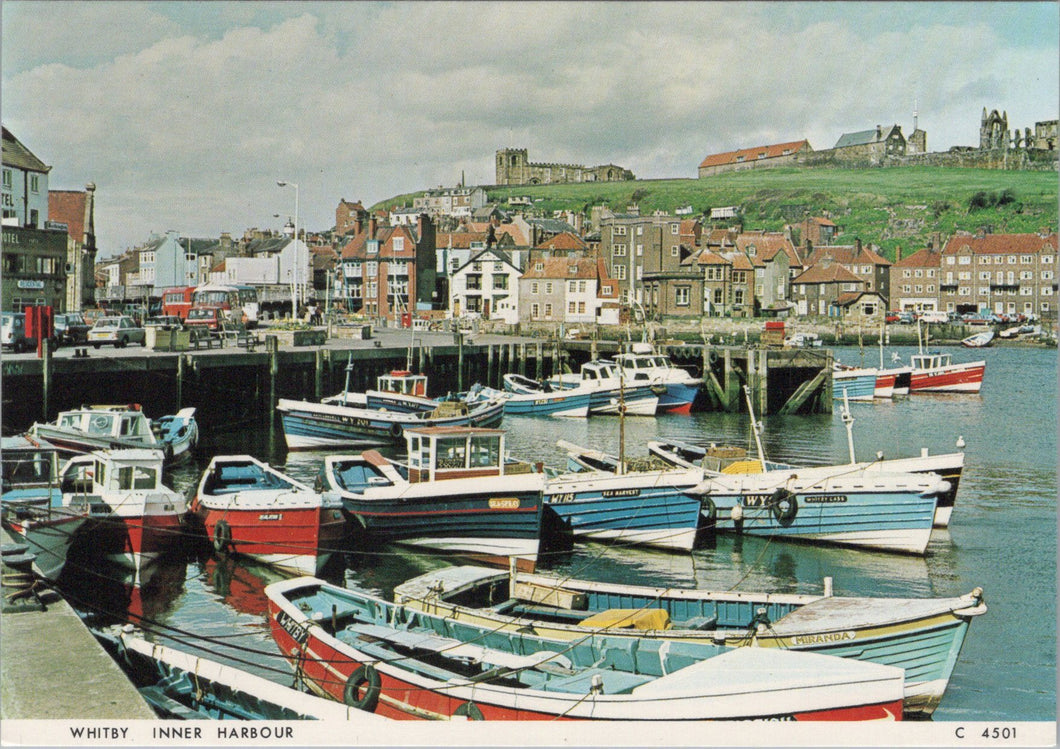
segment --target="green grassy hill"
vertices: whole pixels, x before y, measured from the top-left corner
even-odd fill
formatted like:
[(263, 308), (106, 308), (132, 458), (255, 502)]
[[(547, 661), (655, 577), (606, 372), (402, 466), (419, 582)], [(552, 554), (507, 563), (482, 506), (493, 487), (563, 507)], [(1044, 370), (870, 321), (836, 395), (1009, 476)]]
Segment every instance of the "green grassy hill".
[[(941, 232), (943, 241), (957, 229), (971, 231), (988, 225), (994, 233), (1034, 232), (1044, 227), (1056, 232), (1058, 223), (1058, 173), (926, 167), (860, 169), (856, 170), (795, 168), (740, 172), (699, 179), (639, 180), (629, 182), (487, 188), (489, 200), (505, 205), (509, 196), (529, 195), (534, 201), (534, 214), (549, 216), (556, 210), (588, 211), (595, 205), (605, 205), (619, 213), (635, 202), (645, 215), (657, 210), (673, 213), (675, 209), (690, 205), (695, 215), (708, 214), (711, 207), (738, 206), (745, 229), (778, 230), (807, 216), (829, 215), (842, 229), (837, 244), (851, 244), (855, 238), (882, 246), (884, 255), (893, 259), (895, 247), (901, 244), (904, 254), (923, 248), (933, 232)], [(395, 197), (377, 204), (373, 209), (410, 203), (417, 193)]]

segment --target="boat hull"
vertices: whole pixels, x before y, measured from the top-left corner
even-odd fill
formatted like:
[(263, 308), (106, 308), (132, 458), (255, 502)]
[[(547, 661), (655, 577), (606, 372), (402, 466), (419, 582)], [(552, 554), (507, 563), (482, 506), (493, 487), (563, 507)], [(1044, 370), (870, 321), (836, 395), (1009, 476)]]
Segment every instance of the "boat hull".
[(600, 541), (686, 551), (693, 547), (700, 522), (701, 501), (685, 492), (690, 484), (678, 485), (659, 472), (621, 476), (593, 472), (572, 474), (549, 481), (544, 500), (569, 527), (576, 540)]
[(980, 393), (985, 371), (985, 361), (965, 364), (957, 364), (926, 370), (913, 370), (910, 379), (910, 393)]
[(587, 393), (566, 394), (561, 391), (549, 393), (514, 393), (504, 401), (503, 414), (535, 416), (550, 416), (580, 418), (585, 418), (589, 413), (591, 395)]
[(35, 555), (32, 568), (42, 577), (51, 581), (57, 580), (66, 562), (69, 549), (76, 534), (87, 520), (87, 515), (52, 508), (46, 512), (9, 513), (5, 515), (3, 526), (25, 543), (31, 553)]
[(666, 392), (659, 396), (659, 400), (657, 408), (658, 413), (679, 413), (686, 414), (690, 413), (694, 402), (699, 392), (699, 383), (692, 384), (680, 383), (666, 383)]
[(197, 502), (193, 510), (202, 520), (208, 538), (218, 545), (218, 522), (224, 522), (230, 531), (230, 542), (221, 551), (232, 551), (299, 574), (317, 574), (325, 565), (333, 552), (340, 549), (346, 534), (346, 521), (340, 509), (315, 507), (307, 508), (283, 508), (269, 509), (259, 505), (251, 509), (243, 510), (230, 506), (212, 507)]
[(877, 375), (875, 370), (864, 370), (853, 374), (841, 371), (833, 373), (833, 399), (840, 400), (846, 399), (853, 401), (870, 401), (874, 399), (876, 387)]
[(592, 392), (589, 408), (589, 414), (619, 414), (620, 407), (624, 407), (626, 415), (652, 416), (656, 414), (659, 398), (649, 386), (624, 388), (622, 392), (617, 389), (605, 389)]
[(470, 426), (489, 427), (498, 425), (503, 417), (503, 402), (497, 402), (479, 406), (472, 406), (468, 414), (454, 416), (425, 419), (416, 414), (337, 406), (300, 401), (281, 400), (278, 405), (287, 446), (292, 450), (308, 450), (335, 447), (353, 447), (403, 441), (404, 428), (416, 426)]

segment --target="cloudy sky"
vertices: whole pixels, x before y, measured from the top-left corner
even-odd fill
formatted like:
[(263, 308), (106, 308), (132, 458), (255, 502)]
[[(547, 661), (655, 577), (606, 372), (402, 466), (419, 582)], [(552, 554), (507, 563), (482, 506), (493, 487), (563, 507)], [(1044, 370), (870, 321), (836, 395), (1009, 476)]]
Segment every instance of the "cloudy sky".
[(275, 185), (279, 178), (298, 183), (301, 221), (316, 230), (331, 227), (339, 199), (374, 201), (432, 186), (494, 182), (493, 153), (504, 146), (528, 147), (531, 161), (623, 165), (642, 178), (695, 177), (697, 164), (709, 153), (805, 138), (817, 149), (831, 147), (842, 133), (895, 123), (911, 133), (915, 99), (930, 151), (977, 144), (981, 108), (1007, 110), (1011, 128), (1058, 117), (1060, 15), (1056, 3), (593, 3), (31, 2), (3, 0), (1, 110), (4, 125), (49, 166), (51, 189), (81, 189), (88, 180), (97, 184), (96, 228), (102, 256), (109, 256), (170, 228), (198, 238), (282, 224), (294, 211), (294, 190)]

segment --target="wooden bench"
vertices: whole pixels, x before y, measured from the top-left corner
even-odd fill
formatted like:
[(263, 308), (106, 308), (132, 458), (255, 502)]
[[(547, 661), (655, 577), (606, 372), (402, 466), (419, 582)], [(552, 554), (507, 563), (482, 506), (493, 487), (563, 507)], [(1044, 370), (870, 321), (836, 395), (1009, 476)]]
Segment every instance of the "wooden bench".
[(205, 347), (212, 350), (215, 340), (220, 346), (220, 341), (216, 338), (212, 332), (204, 328), (196, 327), (192, 327), (190, 330), (189, 346), (198, 349)]

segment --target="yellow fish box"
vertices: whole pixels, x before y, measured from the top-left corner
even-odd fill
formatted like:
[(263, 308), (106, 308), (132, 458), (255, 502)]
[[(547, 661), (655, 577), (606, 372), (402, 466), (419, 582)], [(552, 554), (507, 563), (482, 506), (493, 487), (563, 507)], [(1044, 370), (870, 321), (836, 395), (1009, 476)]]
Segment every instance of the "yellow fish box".
[(597, 629), (625, 629), (648, 630), (663, 630), (672, 628), (668, 612), (663, 609), (610, 609), (588, 617), (580, 622), (580, 626)]

